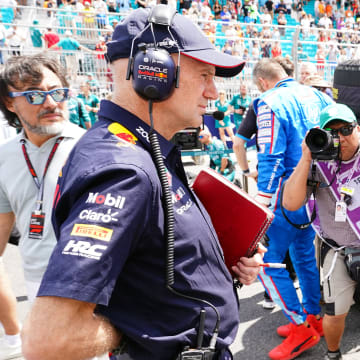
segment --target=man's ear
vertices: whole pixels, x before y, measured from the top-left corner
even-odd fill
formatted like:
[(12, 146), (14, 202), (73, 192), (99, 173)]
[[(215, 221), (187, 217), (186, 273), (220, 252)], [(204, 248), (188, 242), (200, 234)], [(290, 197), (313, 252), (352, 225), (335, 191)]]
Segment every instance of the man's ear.
[(15, 113), (15, 109), (13, 104), (14, 100), (14, 99), (7, 96), (5, 96), (4, 99), (4, 103), (7, 109), (8, 110)]

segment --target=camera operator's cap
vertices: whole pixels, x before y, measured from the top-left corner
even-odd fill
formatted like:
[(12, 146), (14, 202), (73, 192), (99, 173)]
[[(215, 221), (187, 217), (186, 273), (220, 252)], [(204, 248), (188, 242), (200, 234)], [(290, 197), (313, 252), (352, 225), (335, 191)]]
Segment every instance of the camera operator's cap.
[[(154, 34), (158, 47), (163, 48), (170, 53), (177, 53), (180, 51), (181, 54), (207, 64), (216, 66), (216, 76), (225, 77), (232, 77), (236, 75), (243, 69), (245, 62), (241, 59), (234, 56), (219, 52), (207, 38), (198, 26), (193, 23), (190, 19), (180, 14), (176, 13), (172, 19), (171, 24), (169, 28), (176, 42), (174, 42), (168, 30), (168, 26), (154, 24)], [(111, 41), (107, 43), (107, 59), (111, 62), (121, 58), (129, 58), (131, 53), (131, 49), (133, 38), (141, 32), (149, 23), (148, 19), (151, 9), (149, 8), (140, 8), (133, 11), (116, 26)], [(133, 56), (136, 54), (139, 43), (154, 44), (154, 38), (150, 28), (145, 31), (134, 41)], [(163, 6), (166, 12), (168, 7), (164, 5), (157, 5), (157, 7)]]
[(320, 129), (324, 129), (329, 122), (336, 120), (341, 121), (349, 123), (353, 123), (357, 121), (355, 115), (351, 109), (347, 106), (343, 104), (335, 103), (330, 105), (329, 105), (322, 110), (320, 114)]

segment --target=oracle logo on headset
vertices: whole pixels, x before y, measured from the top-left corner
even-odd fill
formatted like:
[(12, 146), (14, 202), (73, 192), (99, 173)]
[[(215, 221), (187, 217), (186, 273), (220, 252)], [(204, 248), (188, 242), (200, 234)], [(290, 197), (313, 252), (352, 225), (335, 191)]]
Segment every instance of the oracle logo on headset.
[[(162, 101), (168, 98), (171, 94), (174, 88), (179, 86), (180, 58), (180, 50), (169, 28), (176, 11), (172, 11), (164, 14), (161, 7), (154, 7), (150, 14), (148, 19), (149, 23), (132, 41), (131, 51), (127, 71), (126, 79), (129, 80), (132, 76), (132, 84), (135, 91), (142, 97), (147, 100), (158, 101)], [(153, 40), (151, 44), (142, 43), (138, 45), (138, 50), (133, 57), (134, 42), (141, 34), (148, 30), (152, 32)], [(155, 35), (156, 26), (166, 26), (170, 36), (172, 39), (163, 40), (161, 43), (157, 43)], [(176, 45), (178, 49), (178, 64), (177, 66), (168, 51), (157, 46), (171, 46)]]

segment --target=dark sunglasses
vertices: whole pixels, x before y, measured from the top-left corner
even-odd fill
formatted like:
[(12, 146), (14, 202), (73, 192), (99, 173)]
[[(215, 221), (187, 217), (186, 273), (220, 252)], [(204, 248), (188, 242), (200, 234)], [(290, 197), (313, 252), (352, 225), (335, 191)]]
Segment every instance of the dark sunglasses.
[(356, 126), (356, 124), (352, 124), (350, 125), (349, 125), (342, 127), (338, 129), (325, 128), (326, 131), (330, 131), (333, 135), (338, 135), (338, 133), (339, 133), (344, 136), (348, 136), (352, 134), (354, 129)]
[(40, 105), (44, 103), (46, 99), (46, 98), (49, 94), (55, 102), (62, 102), (68, 99), (69, 97), (69, 89), (67, 88), (58, 88), (48, 91), (35, 90), (20, 92), (9, 92), (9, 96), (12, 98), (23, 96), (25, 96), (29, 104), (36, 105)]

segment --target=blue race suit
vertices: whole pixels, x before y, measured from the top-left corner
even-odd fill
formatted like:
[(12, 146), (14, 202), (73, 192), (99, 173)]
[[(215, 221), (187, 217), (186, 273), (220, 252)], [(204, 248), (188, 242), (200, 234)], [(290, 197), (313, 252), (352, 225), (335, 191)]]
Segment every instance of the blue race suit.
[[(304, 308), (308, 314), (320, 314), (320, 284), (313, 242), (315, 234), (311, 227), (304, 230), (297, 229), (287, 222), (280, 209), (280, 191), (282, 184), (291, 174), (300, 159), (302, 153), (301, 144), (308, 130), (318, 125), (320, 111), (332, 101), (328, 96), (311, 87), (301, 85), (292, 79), (285, 79), (278, 82), (274, 88), (261, 95), (254, 103), (254, 108), (257, 115), (258, 137), (259, 150), (258, 155), (258, 191), (257, 200), (266, 205), (270, 205), (275, 214), (275, 218), (268, 231), (269, 243), (268, 250), (264, 257), (264, 262), (282, 263), (288, 249), (299, 281), (303, 297), (302, 302), (304, 309), (300, 303), (296, 291), (286, 269), (276, 269), (268, 268), (261, 271), (259, 277), (272, 300), (280, 306), (291, 322), (299, 324), (303, 323), (306, 318)], [(285, 211), (291, 222), (301, 224), (308, 222), (305, 206), (294, 212)]]

